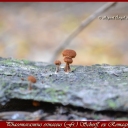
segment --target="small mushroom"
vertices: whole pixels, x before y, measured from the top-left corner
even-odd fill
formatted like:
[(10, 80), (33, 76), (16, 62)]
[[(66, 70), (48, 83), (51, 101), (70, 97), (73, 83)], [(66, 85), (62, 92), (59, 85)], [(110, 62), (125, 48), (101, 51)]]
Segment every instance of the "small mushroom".
[(64, 59), (65, 63), (66, 61), (66, 65), (64, 69), (65, 72), (70, 72), (70, 68), (69, 64), (70, 64), (74, 61), (71, 59), (76, 57), (76, 52), (75, 51), (70, 49), (67, 49), (63, 51), (62, 54), (65, 58)]
[(63, 51), (62, 54), (64, 57), (69, 56), (67, 57), (75, 58), (76, 54), (76, 52), (75, 51), (70, 49), (67, 49)]
[(36, 107), (40, 106), (40, 102), (36, 101), (32, 101), (32, 105)]
[(61, 61), (57, 60), (54, 62), (56, 66), (56, 72), (55, 73), (59, 72), (60, 64), (61, 66)]
[(36, 83), (36, 78), (33, 76), (28, 76), (28, 81), (30, 82), (28, 87), (30, 91), (32, 88), (32, 83)]
[(64, 60), (65, 63), (66, 61), (66, 65), (64, 69), (65, 72), (70, 72), (70, 68), (69, 63), (70, 65), (73, 61), (71, 57), (65, 57)]

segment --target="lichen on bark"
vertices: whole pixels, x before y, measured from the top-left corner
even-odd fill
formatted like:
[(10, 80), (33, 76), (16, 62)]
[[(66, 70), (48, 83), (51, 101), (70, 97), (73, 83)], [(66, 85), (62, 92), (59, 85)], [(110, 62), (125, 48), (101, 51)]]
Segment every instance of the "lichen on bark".
[[(34, 62), (26, 60), (18, 60), (10, 58), (0, 58), (0, 104), (3, 105), (7, 103), (11, 99), (17, 98), (18, 99), (26, 99), (49, 102), (54, 103), (59, 103), (63, 105), (70, 105), (97, 110), (111, 110), (128, 111), (128, 92), (127, 94), (128, 88), (128, 66), (121, 65), (117, 65), (113, 66), (105, 64), (101, 65), (98, 64), (90, 66), (71, 65), (71, 72), (67, 74), (65, 73), (62, 67), (58, 73), (59, 74), (55, 74), (56, 67), (54, 64), (50, 64), (41, 62)], [(30, 75), (36, 76), (37, 82), (32, 85), (33, 90), (29, 91), (28, 86), (27, 76)]]

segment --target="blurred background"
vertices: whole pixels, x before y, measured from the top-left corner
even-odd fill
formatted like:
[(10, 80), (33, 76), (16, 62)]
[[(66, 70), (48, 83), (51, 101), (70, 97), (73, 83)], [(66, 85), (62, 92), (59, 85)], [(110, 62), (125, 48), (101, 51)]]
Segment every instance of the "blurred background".
[[(54, 54), (56, 49), (75, 28), (85, 19), (99, 8), (105, 4), (105, 2), (92, 3), (90, 2), (67, 2), (69, 3), (63, 2), (50, 2), (26, 3), (5, 3), (1, 2), (0, 5), (0, 57), (11, 57), (19, 59), (26, 59), (36, 61), (50, 62), (50, 61)], [(127, 51), (128, 47), (128, 20), (99, 20), (98, 16), (94, 21), (83, 30), (66, 48), (74, 49), (77, 53), (77, 55), (73, 64), (85, 65), (100, 64), (105, 63), (114, 65), (121, 64), (127, 65), (128, 63)], [(100, 16), (128, 16), (128, 3), (123, 2), (122, 4), (121, 1)], [(63, 62), (63, 58), (61, 54), (57, 59), (59, 59)]]

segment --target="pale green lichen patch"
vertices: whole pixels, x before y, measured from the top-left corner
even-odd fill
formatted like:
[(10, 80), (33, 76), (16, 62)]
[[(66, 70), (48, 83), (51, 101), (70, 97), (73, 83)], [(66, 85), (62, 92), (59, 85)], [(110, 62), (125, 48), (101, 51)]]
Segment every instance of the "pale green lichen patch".
[(115, 109), (117, 107), (116, 103), (112, 100), (107, 100), (108, 105), (111, 109)]
[(27, 60), (26, 60), (22, 60), (22, 62), (26, 65), (27, 65), (31, 62)]

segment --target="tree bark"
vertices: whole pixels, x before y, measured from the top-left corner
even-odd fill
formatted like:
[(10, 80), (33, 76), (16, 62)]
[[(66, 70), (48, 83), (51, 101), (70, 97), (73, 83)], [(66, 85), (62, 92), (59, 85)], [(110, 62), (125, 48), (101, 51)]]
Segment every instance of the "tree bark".
[[(0, 58), (0, 104), (2, 105), (6, 104), (9, 100), (14, 98), (19, 99), (40, 101), (54, 103), (58, 103), (64, 105), (69, 105), (91, 109), (96, 110), (111, 110), (128, 111), (128, 92), (127, 94), (128, 86), (128, 66), (119, 65), (113, 66), (105, 64), (101, 65), (98, 64), (90, 66), (84, 66), (76, 65), (78, 66), (71, 65), (72, 71), (65, 75), (65, 71), (61, 68), (57, 75), (56, 73), (55, 75), (56, 65), (40, 62), (35, 62), (24, 60), (19, 60), (8, 58), (9, 59)], [(34, 75), (37, 80), (37, 82), (33, 84), (33, 89), (28, 91), (28, 85), (29, 81), (27, 81), (27, 75)]]

